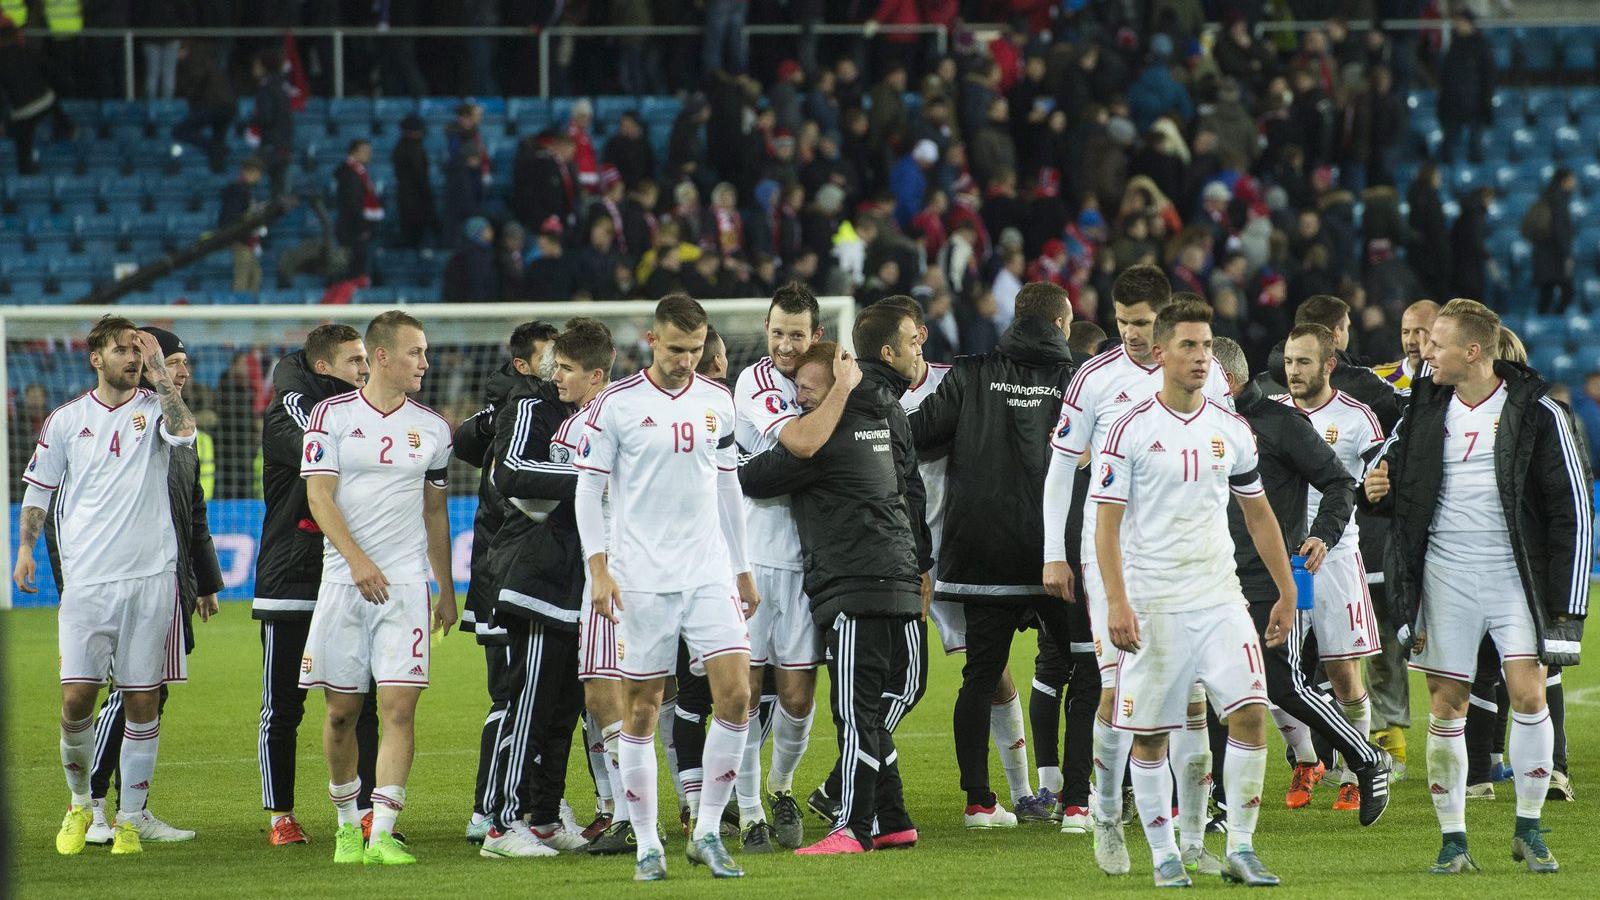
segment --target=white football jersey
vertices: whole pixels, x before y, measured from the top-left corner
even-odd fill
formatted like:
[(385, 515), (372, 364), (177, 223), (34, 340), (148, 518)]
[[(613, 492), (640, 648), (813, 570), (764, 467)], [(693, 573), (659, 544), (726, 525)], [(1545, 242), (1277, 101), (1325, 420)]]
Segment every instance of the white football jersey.
[(729, 580), (731, 563), (722, 528), (718, 491), (719, 472), (737, 471), (734, 400), (728, 388), (699, 375), (673, 393), (655, 384), (646, 370), (612, 385), (591, 403), (575, 461), (578, 468), (606, 475), (612, 513), (608, 546), (608, 569), (621, 590), (657, 593), (678, 592)]
[(1429, 557), (1439, 562), (1477, 570), (1515, 566), (1515, 561), (1495, 473), (1495, 450), (1498, 426), (1507, 395), (1503, 381), (1489, 397), (1476, 406), (1469, 406), (1454, 394), (1446, 411), (1442, 477), (1439, 498), (1430, 528)]
[[(303, 440), (301, 476), (332, 475), (338, 478), (334, 499), (356, 543), (392, 584), (425, 583), (428, 579), (427, 539), (424, 518), (424, 482), (442, 490), (447, 484), (447, 471), (453, 439), (449, 424), (431, 409), (408, 399), (387, 414), (376, 409), (359, 389), (321, 401), (313, 409)], [(325, 540), (322, 582), (354, 584), (348, 563), (330, 541)]]
[[(926, 501), (926, 517), (932, 537), (932, 552), (936, 557), (941, 541), (948, 457), (942, 456), (919, 464), (919, 473), (924, 485)], [(950, 370), (950, 365), (938, 363), (928, 363), (922, 379), (901, 396), (901, 405), (908, 415), (917, 410), (925, 399), (935, 393)]]
[[(1384, 440), (1382, 428), (1370, 407), (1341, 391), (1335, 390), (1328, 401), (1315, 409), (1304, 409), (1288, 394), (1274, 398), (1287, 405), (1294, 405), (1307, 414), (1316, 430), (1328, 444), (1349, 475), (1359, 483), (1366, 469), (1363, 454)], [(1353, 554), (1359, 547), (1359, 527), (1352, 514), (1337, 545), (1328, 552), (1331, 557)], [(1315, 520), (1322, 496), (1320, 491), (1308, 486), (1307, 509), (1307, 525)]]
[[(574, 478), (579, 474), (575, 462), (578, 458), (579, 446), (585, 422), (593, 401), (563, 421), (552, 436), (549, 447), (549, 458), (552, 464), (571, 468)], [(610, 516), (610, 497), (608, 491), (602, 493), (601, 499), (603, 520), (609, 534)], [(587, 549), (582, 550), (585, 561), (594, 552), (603, 552), (605, 548), (599, 548), (591, 552)]]
[(195, 437), (177, 438), (166, 430), (159, 398), (150, 390), (140, 389), (120, 406), (108, 407), (91, 391), (56, 409), (46, 420), (22, 479), (38, 489), (55, 492), (54, 512), (64, 584), (89, 585), (176, 571), (177, 543), (172, 522), (168, 483), (169, 445), (188, 446)]
[[(1052, 448), (1076, 462), (1083, 453), (1089, 452), (1092, 471), (1098, 472), (1101, 467), (1098, 456), (1112, 425), (1135, 406), (1152, 397), (1163, 385), (1162, 367), (1156, 363), (1148, 367), (1135, 362), (1121, 345), (1095, 356), (1081, 366), (1075, 374), (1064, 396), (1061, 414), (1051, 440)], [(1234, 408), (1222, 368), (1214, 358), (1202, 394), (1230, 411)], [(1095, 564), (1094, 535), (1096, 508), (1094, 502), (1085, 503), (1081, 541), (1081, 556), (1086, 566)]]
[[(778, 444), (781, 430), (800, 413), (794, 382), (777, 369), (769, 356), (739, 373), (734, 392), (736, 415), (734, 432), (739, 456), (749, 456), (770, 450)], [(802, 569), (801, 546), (788, 495), (765, 499), (744, 498), (749, 562), (769, 567), (798, 571)]]
[(1158, 394), (1139, 404), (1113, 425), (1100, 451), (1090, 487), (1089, 503), (1118, 503), (1127, 507), (1120, 537), (1128, 601), (1137, 612), (1180, 612), (1244, 601), (1237, 575), (1227, 513), (1230, 494), (1263, 495), (1254, 435), (1246, 421), (1208, 398), (1197, 412), (1182, 416), (1166, 406)]

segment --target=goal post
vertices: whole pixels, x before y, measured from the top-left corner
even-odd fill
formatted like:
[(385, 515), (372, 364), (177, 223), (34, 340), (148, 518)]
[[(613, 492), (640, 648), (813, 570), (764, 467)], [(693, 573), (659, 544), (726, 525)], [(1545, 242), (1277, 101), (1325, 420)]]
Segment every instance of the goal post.
[[(425, 323), (431, 362), (418, 400), (436, 409), (454, 426), (482, 406), (484, 380), (509, 359), (505, 346), (514, 326), (535, 319), (558, 327), (574, 316), (594, 317), (610, 327), (619, 353), (613, 376), (621, 377), (649, 362), (644, 338), (655, 307), (655, 301), (602, 302), (211, 306), (0, 306), (0, 396), (5, 402), (6, 435), (0, 443), (0, 560), (7, 582), (0, 607), (53, 605), (59, 600), (44, 539), (36, 549), (38, 594), (22, 594), (11, 582), (23, 473), (45, 414), (96, 385), (84, 340), (97, 318), (109, 314), (174, 331), (187, 345), (192, 373), (185, 395), (203, 434), (202, 473), (210, 522), (224, 578), (223, 599), (251, 599), (261, 514), (259, 440), (261, 413), (271, 398), (273, 365), (286, 354), (300, 348), (309, 330), (326, 323), (347, 323), (361, 330), (374, 316), (390, 308), (401, 308)], [(769, 298), (704, 301), (713, 325), (726, 342), (730, 379), (766, 354), (763, 322), (770, 303)], [(455, 579), (464, 590), (478, 486), (477, 469), (452, 461), (450, 506)], [(825, 335), (849, 347), (856, 305), (850, 296), (820, 297)]]

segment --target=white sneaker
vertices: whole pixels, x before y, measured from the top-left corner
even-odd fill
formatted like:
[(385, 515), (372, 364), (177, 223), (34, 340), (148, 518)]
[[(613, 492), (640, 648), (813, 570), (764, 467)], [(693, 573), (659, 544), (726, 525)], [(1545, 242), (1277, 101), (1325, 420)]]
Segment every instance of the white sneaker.
[(586, 848), (589, 842), (581, 836), (581, 829), (572, 829), (563, 824), (558, 823), (546, 826), (533, 828), (529, 830), (540, 842), (561, 852), (572, 852)]
[(486, 858), (519, 858), (552, 857), (558, 855), (556, 849), (543, 843), (522, 822), (516, 822), (504, 832), (491, 828), (480, 849), (480, 855)]
[(113, 842), (114, 832), (111, 825), (106, 819), (102, 801), (95, 801), (92, 806), (92, 823), (86, 834), (86, 843), (99, 846), (109, 845)]
[(469, 843), (480, 844), (487, 838), (492, 822), (486, 817), (475, 821), (470, 818), (464, 835)]
[(1109, 875), (1127, 875), (1131, 867), (1124, 836), (1124, 827), (1120, 821), (1105, 821), (1093, 816), (1092, 825), (1096, 863), (1102, 871)]
[(578, 834), (583, 831), (584, 826), (578, 822), (572, 809), (566, 799), (561, 799), (559, 806), (559, 818), (562, 825), (565, 830)]
[(1465, 795), (1465, 799), (1470, 800), (1494, 800), (1496, 796), (1493, 783), (1488, 782), (1474, 784), (1469, 784), (1466, 789)]
[(196, 831), (174, 827), (155, 817), (149, 810), (145, 809), (129, 818), (138, 831), (142, 842), (162, 843), (167, 842), (184, 842), (195, 839)]
[(993, 807), (987, 808), (969, 804), (963, 818), (964, 828), (973, 829), (1015, 828), (1018, 821), (1016, 816), (1013, 812), (1006, 810), (997, 800)]
[(1091, 829), (1089, 812), (1083, 807), (1067, 807), (1062, 813), (1060, 833), (1065, 834), (1088, 834)]

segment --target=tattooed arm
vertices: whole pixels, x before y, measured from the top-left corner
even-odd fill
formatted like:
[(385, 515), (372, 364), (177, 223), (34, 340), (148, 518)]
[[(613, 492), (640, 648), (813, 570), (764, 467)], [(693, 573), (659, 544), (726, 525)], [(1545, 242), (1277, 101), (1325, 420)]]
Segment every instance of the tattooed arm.
[(194, 417), (174, 385), (158, 343), (148, 332), (135, 331), (135, 339), (143, 360), (146, 376), (153, 386), (160, 400), (164, 427), (167, 434), (180, 439), (177, 443), (186, 444), (192, 442), (196, 429)]
[[(19, 540), (13, 577), (14, 582), (19, 590), (24, 593), (36, 593), (34, 550), (45, 521), (46, 509), (39, 506), (24, 505), (21, 510)], [(30, 487), (29, 494), (38, 489)]]

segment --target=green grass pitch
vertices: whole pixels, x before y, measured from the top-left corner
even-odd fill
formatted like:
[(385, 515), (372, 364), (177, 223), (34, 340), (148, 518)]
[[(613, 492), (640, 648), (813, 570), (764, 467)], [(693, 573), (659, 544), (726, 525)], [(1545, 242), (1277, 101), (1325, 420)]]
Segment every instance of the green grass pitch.
[[(675, 820), (668, 822), (668, 882), (635, 886), (629, 859), (575, 856), (526, 861), (483, 860), (461, 837), (470, 808), (479, 731), (486, 707), (481, 650), (468, 638), (453, 634), (435, 649), (433, 683), (419, 706), (416, 760), (400, 825), (420, 860), (418, 866), (376, 871), (330, 864), (332, 823), (320, 746), (321, 699), (313, 693), (301, 731), (297, 798), (301, 820), (313, 839), (308, 847), (268, 848), (256, 757), (260, 669), (259, 633), (244, 604), (234, 603), (199, 631), (188, 684), (175, 687), (167, 711), (151, 809), (169, 821), (200, 832), (192, 844), (148, 845), (141, 857), (120, 860), (93, 846), (74, 859), (56, 856), (52, 843), (67, 800), (57, 752), (59, 706), (54, 610), (0, 612), (7, 653), (5, 772), (10, 803), (12, 897), (80, 897), (99, 890), (123, 900), (195, 897), (498, 897), (627, 895), (792, 897), (825, 895), (878, 897), (1119, 895), (1150, 890), (1148, 850), (1135, 824), (1128, 831), (1133, 870), (1128, 878), (1108, 879), (1094, 867), (1089, 839), (1034, 825), (997, 833), (964, 832), (949, 716), (959, 679), (958, 661), (934, 653), (926, 698), (900, 729), (898, 741), (910, 808), (922, 837), (916, 850), (844, 859), (800, 859), (788, 854), (741, 858), (749, 873), (743, 881), (720, 883), (687, 864)], [(1540, 880), (1508, 858), (1514, 803), (1507, 785), (1498, 800), (1468, 805), (1472, 847), (1484, 874), (1442, 880), (1425, 874), (1439, 840), (1423, 777), (1426, 706), (1420, 679), (1413, 682), (1412, 775), (1398, 786), (1385, 819), (1369, 830), (1358, 827), (1354, 813), (1332, 813), (1333, 791), (1319, 788), (1309, 809), (1290, 812), (1281, 805), (1288, 778), (1275, 735), (1257, 847), (1293, 896), (1578, 896), (1600, 885), (1600, 844), (1590, 826), (1600, 787), (1600, 681), (1593, 663), (1567, 672), (1568, 738), (1579, 802), (1547, 804), (1544, 817), (1563, 873)], [(834, 728), (823, 710), (795, 784), (807, 793), (825, 774), (834, 757)], [(567, 792), (582, 819), (592, 810), (592, 784), (576, 751)], [(1032, 669), (1033, 640), (1025, 635), (1016, 645), (1012, 663), (1024, 686)], [(670, 819), (676, 806), (664, 771), (662, 808)], [(823, 825), (808, 813), (807, 838), (821, 837)], [(1199, 890), (1241, 890), (1207, 878)], [(1005, 790), (997, 761), (993, 783)]]

